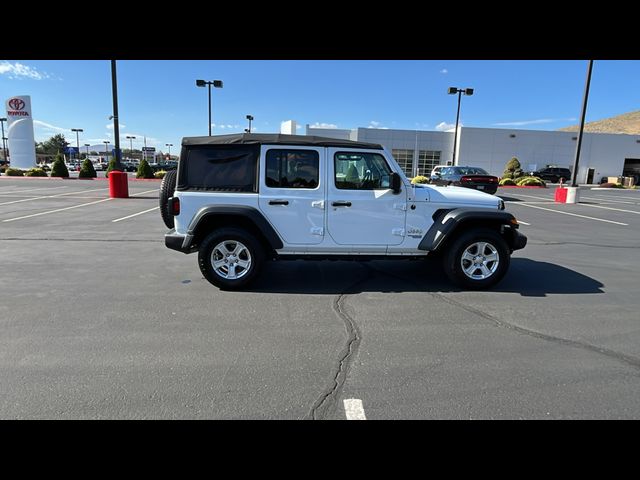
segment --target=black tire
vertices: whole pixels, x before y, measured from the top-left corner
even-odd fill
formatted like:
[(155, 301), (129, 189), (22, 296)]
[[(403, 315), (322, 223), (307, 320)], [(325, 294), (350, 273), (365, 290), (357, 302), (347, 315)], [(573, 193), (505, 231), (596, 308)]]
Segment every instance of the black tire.
[[(235, 290), (243, 288), (256, 278), (264, 262), (265, 254), (263, 246), (252, 234), (240, 228), (229, 227), (218, 229), (209, 234), (200, 245), (198, 255), (198, 263), (203, 276), (212, 284), (223, 290)], [(224, 263), (217, 269), (213, 263), (216, 256)], [(231, 256), (226, 260), (219, 255), (223, 250)], [(234, 256), (231, 252), (234, 245), (241, 250)], [(235, 274), (239, 278), (224, 278), (229, 274)], [(235, 263), (232, 273), (228, 266), (230, 262)], [(242, 264), (246, 264), (248, 259), (248, 265), (246, 269)], [(240, 267), (240, 271), (235, 270)]]
[[(486, 229), (477, 229), (464, 232), (451, 244), (443, 257), (444, 270), (449, 279), (460, 287), (476, 290), (486, 289), (498, 283), (504, 276), (508, 270), (510, 262), (510, 255), (507, 243), (497, 231)], [(477, 257), (487, 257), (496, 256), (497, 262), (489, 260), (484, 261), (474, 269), (473, 260), (463, 259), (465, 252), (469, 255), (473, 255)], [(489, 245), (482, 253), (478, 249), (480, 241)]]
[(160, 187), (159, 202), (160, 211), (163, 221), (168, 228), (174, 228), (174, 217), (168, 213), (168, 199), (174, 195), (176, 184), (176, 170), (170, 170), (164, 176)]

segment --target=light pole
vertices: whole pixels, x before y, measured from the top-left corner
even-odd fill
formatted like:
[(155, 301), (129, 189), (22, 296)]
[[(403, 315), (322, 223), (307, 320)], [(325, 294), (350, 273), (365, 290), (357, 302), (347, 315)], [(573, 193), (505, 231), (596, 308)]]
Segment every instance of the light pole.
[(454, 134), (454, 144), (452, 161), (452, 165), (456, 165), (456, 153), (457, 143), (458, 129), (460, 109), (461, 101), (461, 97), (462, 93), (469, 96), (473, 95), (474, 91), (472, 88), (460, 89), (456, 87), (450, 87), (447, 93), (453, 95), (458, 94), (458, 100), (456, 122)]
[(112, 87), (113, 107), (114, 134), (115, 136), (115, 152), (116, 162), (115, 166), (117, 170), (122, 171), (121, 159), (119, 129), (118, 103), (117, 94), (117, 77), (116, 60), (111, 60)]
[(169, 160), (171, 160), (171, 156), (170, 152), (171, 146), (172, 146), (174, 145), (169, 143), (164, 145), (168, 147)]
[(84, 144), (84, 145), (86, 148), (86, 157), (88, 160), (89, 152), (89, 148), (90, 144)]
[(589, 60), (587, 75), (583, 100), (581, 115), (581, 120), (573, 168), (571, 187), (578, 187), (577, 178), (578, 169), (581, 146), (584, 128), (586, 113), (589, 91), (593, 64), (593, 60)]
[(215, 88), (223, 88), (223, 81), (220, 80), (208, 81), (198, 79), (196, 82), (196, 87), (203, 87), (208, 86), (209, 111), (209, 136), (211, 136), (211, 126), (212, 122), (211, 111), (211, 88), (212, 84)]
[(105, 142), (105, 156), (108, 164), (108, 145), (111, 143), (108, 141), (103, 141), (104, 144)]
[(6, 140), (4, 133), (4, 124), (7, 120), (7, 118), (0, 118), (0, 122), (2, 129), (2, 139), (3, 151), (4, 161), (6, 164), (7, 160), (7, 157), (5, 140)]
[(76, 133), (77, 141), (77, 157), (78, 161), (80, 157), (79, 144), (79, 132), (83, 132), (83, 129), (80, 129), (72, 128), (71, 131)]
[(130, 140), (130, 161), (134, 160), (133, 159), (133, 155), (132, 142), (133, 139), (137, 139), (136, 138), (135, 136), (125, 136), (127, 137), (125, 138)]
[(251, 123), (254, 119), (255, 118), (251, 115), (246, 115), (246, 119), (249, 121), (249, 125), (248, 129), (245, 129), (245, 132), (250, 133), (251, 133)]

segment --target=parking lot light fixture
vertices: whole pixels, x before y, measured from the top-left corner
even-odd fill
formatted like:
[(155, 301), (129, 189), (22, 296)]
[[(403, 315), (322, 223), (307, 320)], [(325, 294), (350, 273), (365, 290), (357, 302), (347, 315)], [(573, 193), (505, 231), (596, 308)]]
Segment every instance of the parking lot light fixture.
[(105, 159), (108, 163), (108, 146), (110, 143), (110, 141), (103, 141), (103, 142), (105, 145)]
[(2, 129), (2, 141), (3, 151), (4, 161), (6, 164), (7, 160), (7, 157), (5, 139), (4, 128), (4, 124), (7, 120), (7, 118), (2, 117), (4, 118), (0, 118), (0, 122)]
[(173, 144), (168, 143), (164, 145), (168, 147), (168, 152), (169, 160), (171, 160), (171, 155), (170, 150), (172, 145), (173, 147)]
[(84, 144), (84, 145), (86, 148), (86, 158), (90, 157), (89, 156), (89, 148), (90, 144)]
[(458, 94), (457, 112), (455, 128), (454, 133), (454, 143), (452, 161), (452, 165), (456, 166), (456, 155), (457, 141), (459, 120), (461, 101), (461, 96), (463, 93), (468, 96), (473, 95), (475, 89), (471, 88), (462, 89), (455, 87), (449, 87), (448, 94), (453, 95)]
[(127, 137), (125, 138), (130, 140), (130, 161), (134, 160), (133, 159), (133, 155), (132, 140), (137, 138), (134, 136), (125, 136)]
[(80, 129), (72, 128), (71, 131), (76, 133), (77, 143), (77, 159), (81, 158), (80, 157), (79, 142), (79, 132), (83, 132), (83, 129)]
[(249, 123), (248, 129), (245, 129), (245, 132), (250, 133), (251, 133), (251, 123), (254, 119), (255, 118), (251, 115), (246, 115), (246, 119), (250, 122)]
[(203, 87), (208, 86), (209, 113), (209, 136), (211, 136), (212, 113), (211, 112), (211, 86), (213, 85), (214, 88), (223, 88), (223, 81), (219, 80), (209, 81), (199, 79), (195, 81), (197, 87)]

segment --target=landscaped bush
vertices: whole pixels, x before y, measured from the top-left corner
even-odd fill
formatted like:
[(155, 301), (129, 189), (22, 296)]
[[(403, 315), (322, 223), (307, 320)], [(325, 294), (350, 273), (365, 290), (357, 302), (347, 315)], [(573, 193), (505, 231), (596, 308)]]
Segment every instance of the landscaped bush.
[(28, 170), (27, 170), (25, 174), (25, 176), (32, 177), (46, 177), (48, 176), (45, 170), (41, 168), (32, 168)]
[(505, 173), (503, 173), (502, 179), (512, 179), (513, 177), (513, 173), (509, 171), (505, 171)]
[(105, 176), (107, 179), (110, 171), (115, 170), (116, 162), (116, 160), (117, 159), (113, 158), (109, 161), (108, 165)]
[(524, 177), (520, 178), (516, 181), (516, 185), (521, 186), (538, 186), (545, 187), (546, 185), (544, 181), (538, 177), (528, 176), (529, 177)]
[(147, 159), (142, 159), (140, 162), (136, 175), (136, 179), (137, 178), (151, 179), (154, 178), (154, 174), (153, 170), (149, 164), (146, 160)]
[(523, 176), (524, 174), (521, 168), (521, 165), (519, 161), (515, 156), (509, 161), (506, 163), (505, 169), (503, 173), (502, 178), (506, 178), (517, 179)]
[(0, 165), (0, 173), (4, 173), (9, 167), (6, 165)]
[(154, 173), (154, 178), (161, 179), (165, 176), (167, 172), (164, 170), (160, 170)]
[(425, 184), (429, 183), (429, 178), (425, 176), (419, 175), (415, 177), (411, 180), (412, 185), (413, 184)]
[(96, 178), (97, 174), (94, 167), (92, 162), (88, 159), (85, 159), (82, 164), (79, 174), (79, 178)]
[(69, 173), (64, 161), (62, 156), (59, 152), (56, 156), (51, 168), (51, 177), (56, 177), (69, 178)]
[(516, 182), (510, 178), (503, 178), (499, 183), (500, 186), (515, 186), (516, 184)]
[(624, 188), (624, 186), (622, 184), (618, 183), (603, 183), (598, 186), (598, 188)]
[(20, 169), (14, 168), (9, 168), (5, 171), (5, 175), (8, 176), (24, 176), (24, 171)]

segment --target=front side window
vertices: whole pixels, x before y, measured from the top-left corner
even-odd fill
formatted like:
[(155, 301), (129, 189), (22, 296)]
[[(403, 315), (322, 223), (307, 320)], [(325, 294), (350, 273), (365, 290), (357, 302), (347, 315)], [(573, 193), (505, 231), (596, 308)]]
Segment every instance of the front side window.
[(316, 150), (269, 149), (266, 155), (266, 175), (265, 182), (267, 187), (274, 188), (292, 188), (315, 189), (319, 183), (319, 155)]
[(383, 156), (379, 154), (371, 153), (341, 152), (335, 154), (334, 161), (335, 183), (337, 189), (362, 190), (387, 189), (390, 188), (390, 178), (391, 170)]

